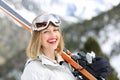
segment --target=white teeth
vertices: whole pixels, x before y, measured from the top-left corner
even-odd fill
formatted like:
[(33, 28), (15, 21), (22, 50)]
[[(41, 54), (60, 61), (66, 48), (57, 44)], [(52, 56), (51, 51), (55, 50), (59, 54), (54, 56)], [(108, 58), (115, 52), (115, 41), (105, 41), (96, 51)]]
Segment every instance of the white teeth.
[(47, 42), (55, 42), (57, 40), (50, 40)]

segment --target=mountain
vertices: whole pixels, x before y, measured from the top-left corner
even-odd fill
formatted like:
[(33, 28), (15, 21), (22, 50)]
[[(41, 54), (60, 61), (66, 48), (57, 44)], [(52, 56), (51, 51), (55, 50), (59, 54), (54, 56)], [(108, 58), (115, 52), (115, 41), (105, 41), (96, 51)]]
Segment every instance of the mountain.
[[(64, 32), (65, 40), (66, 41), (71, 43), (76, 42), (74, 43), (79, 44), (83, 45), (82, 44), (86, 39), (88, 36), (92, 36), (98, 40), (101, 46), (102, 46), (104, 41), (104, 44), (106, 40), (106, 43), (108, 39), (109, 41), (109, 34), (107, 30), (108, 29), (112, 27), (113, 31), (112, 30), (110, 34), (111, 34), (115, 31), (113, 30), (118, 31), (118, 34), (120, 34), (119, 30), (120, 30), (119, 24), (120, 22), (120, 13), (119, 15), (120, 9), (119, 11), (120, 3), (119, 5), (110, 10), (106, 12), (102, 13), (96, 17), (94, 17), (90, 20), (86, 20), (83, 22), (82, 23), (80, 22), (73, 24), (72, 24), (68, 27), (65, 28), (63, 32)], [(78, 45), (79, 46), (74, 46), (74, 48), (72, 46), (72, 44), (68, 46), (71, 46), (71, 48), (75, 49), (80, 48), (82, 47)], [(108, 53), (109, 55), (111, 54), (109, 53)]]

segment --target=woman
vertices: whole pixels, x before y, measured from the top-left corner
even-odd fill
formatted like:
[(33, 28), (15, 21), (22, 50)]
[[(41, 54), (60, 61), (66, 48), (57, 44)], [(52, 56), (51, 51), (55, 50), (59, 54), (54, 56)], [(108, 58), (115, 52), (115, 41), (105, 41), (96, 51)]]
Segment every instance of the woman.
[[(32, 28), (32, 36), (29, 44), (27, 50), (27, 54), (28, 58), (29, 58), (27, 62), (23, 73), (21, 77), (21, 80), (78, 80), (85, 80), (87, 79), (83, 77), (85, 76), (81, 76), (81, 74), (77, 73), (77, 76), (76, 74), (76, 70), (73, 70), (71, 72), (69, 64), (65, 62), (61, 56), (60, 57), (62, 50), (63, 52), (64, 44), (63, 39), (60, 28), (61, 21), (60, 21), (59, 17), (54, 14), (50, 14), (46, 13), (38, 16), (33, 20), (31, 30)], [(77, 61), (80, 65), (82, 62), (86, 64), (82, 67), (84, 67), (93, 75), (99, 80), (101, 80), (109, 75), (110, 71), (110, 65), (108, 61), (104, 58), (100, 57), (97, 57), (93, 59), (93, 63), (91, 64), (85, 63), (86, 61), (79, 59), (79, 58), (73, 59), (75, 60), (77, 59)], [(75, 75), (76, 77), (74, 77)], [(74, 76), (73, 75), (74, 73)]]
[[(63, 50), (64, 45), (63, 38), (61, 34), (60, 27), (61, 22), (59, 18), (59, 17), (54, 14), (50, 14), (46, 13), (38, 16), (33, 20), (32, 25), (32, 36), (29, 44), (27, 50), (27, 55), (29, 58), (29, 59), (26, 64), (24, 71), (21, 77), (21, 80), (76, 80), (69, 68), (66, 62), (64, 62), (64, 61), (60, 55), (60, 54)], [(62, 62), (63, 62), (63, 64), (59, 64)]]

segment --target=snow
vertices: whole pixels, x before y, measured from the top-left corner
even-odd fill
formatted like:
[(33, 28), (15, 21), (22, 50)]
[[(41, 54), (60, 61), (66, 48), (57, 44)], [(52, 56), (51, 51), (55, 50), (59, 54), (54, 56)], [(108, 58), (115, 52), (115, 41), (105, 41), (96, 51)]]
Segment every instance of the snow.
[(38, 0), (33, 1), (37, 3), (36, 4), (40, 5), (40, 6), (44, 11), (51, 12), (64, 16), (64, 15), (67, 16), (75, 16), (85, 19), (90, 19), (94, 16), (98, 15), (100, 11), (101, 12), (111, 9), (113, 6), (119, 5), (118, 4), (120, 1), (120, 0), (75, 0), (77, 1), (71, 0), (59, 0), (57, 1), (53, 0), (55, 1), (51, 0), (42, 0), (40, 1)]
[(118, 73), (119, 73), (117, 76), (118, 76), (120, 80), (120, 64), (119, 60), (120, 62), (120, 55), (118, 55), (113, 57), (112, 57), (110, 61), (110, 63), (114, 68), (117, 72)]
[(100, 32), (100, 36), (99, 40), (100, 38), (99, 42), (101, 43), (102, 52), (103, 50), (105, 54), (106, 52), (109, 56), (112, 49), (113, 44), (115, 43), (119, 43), (120, 41), (120, 31), (119, 30), (120, 28), (118, 28), (112, 25), (113, 24), (109, 24), (105, 27), (104, 31), (102, 31)]

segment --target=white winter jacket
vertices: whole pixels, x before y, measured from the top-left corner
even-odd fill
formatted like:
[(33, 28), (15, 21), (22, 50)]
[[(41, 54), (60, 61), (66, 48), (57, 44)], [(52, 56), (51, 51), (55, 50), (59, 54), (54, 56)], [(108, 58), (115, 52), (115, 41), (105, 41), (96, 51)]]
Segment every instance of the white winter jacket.
[[(28, 60), (23, 73), (21, 77), (21, 80), (76, 80), (72, 73), (71, 72), (66, 64), (68, 63), (64, 63), (61, 65), (55, 61), (49, 59), (45, 56), (44, 55), (40, 55), (39, 58), (39, 60), (34, 60), (30, 59)], [(58, 58), (58, 62), (63, 61), (62, 57), (59, 55), (56, 57)]]

